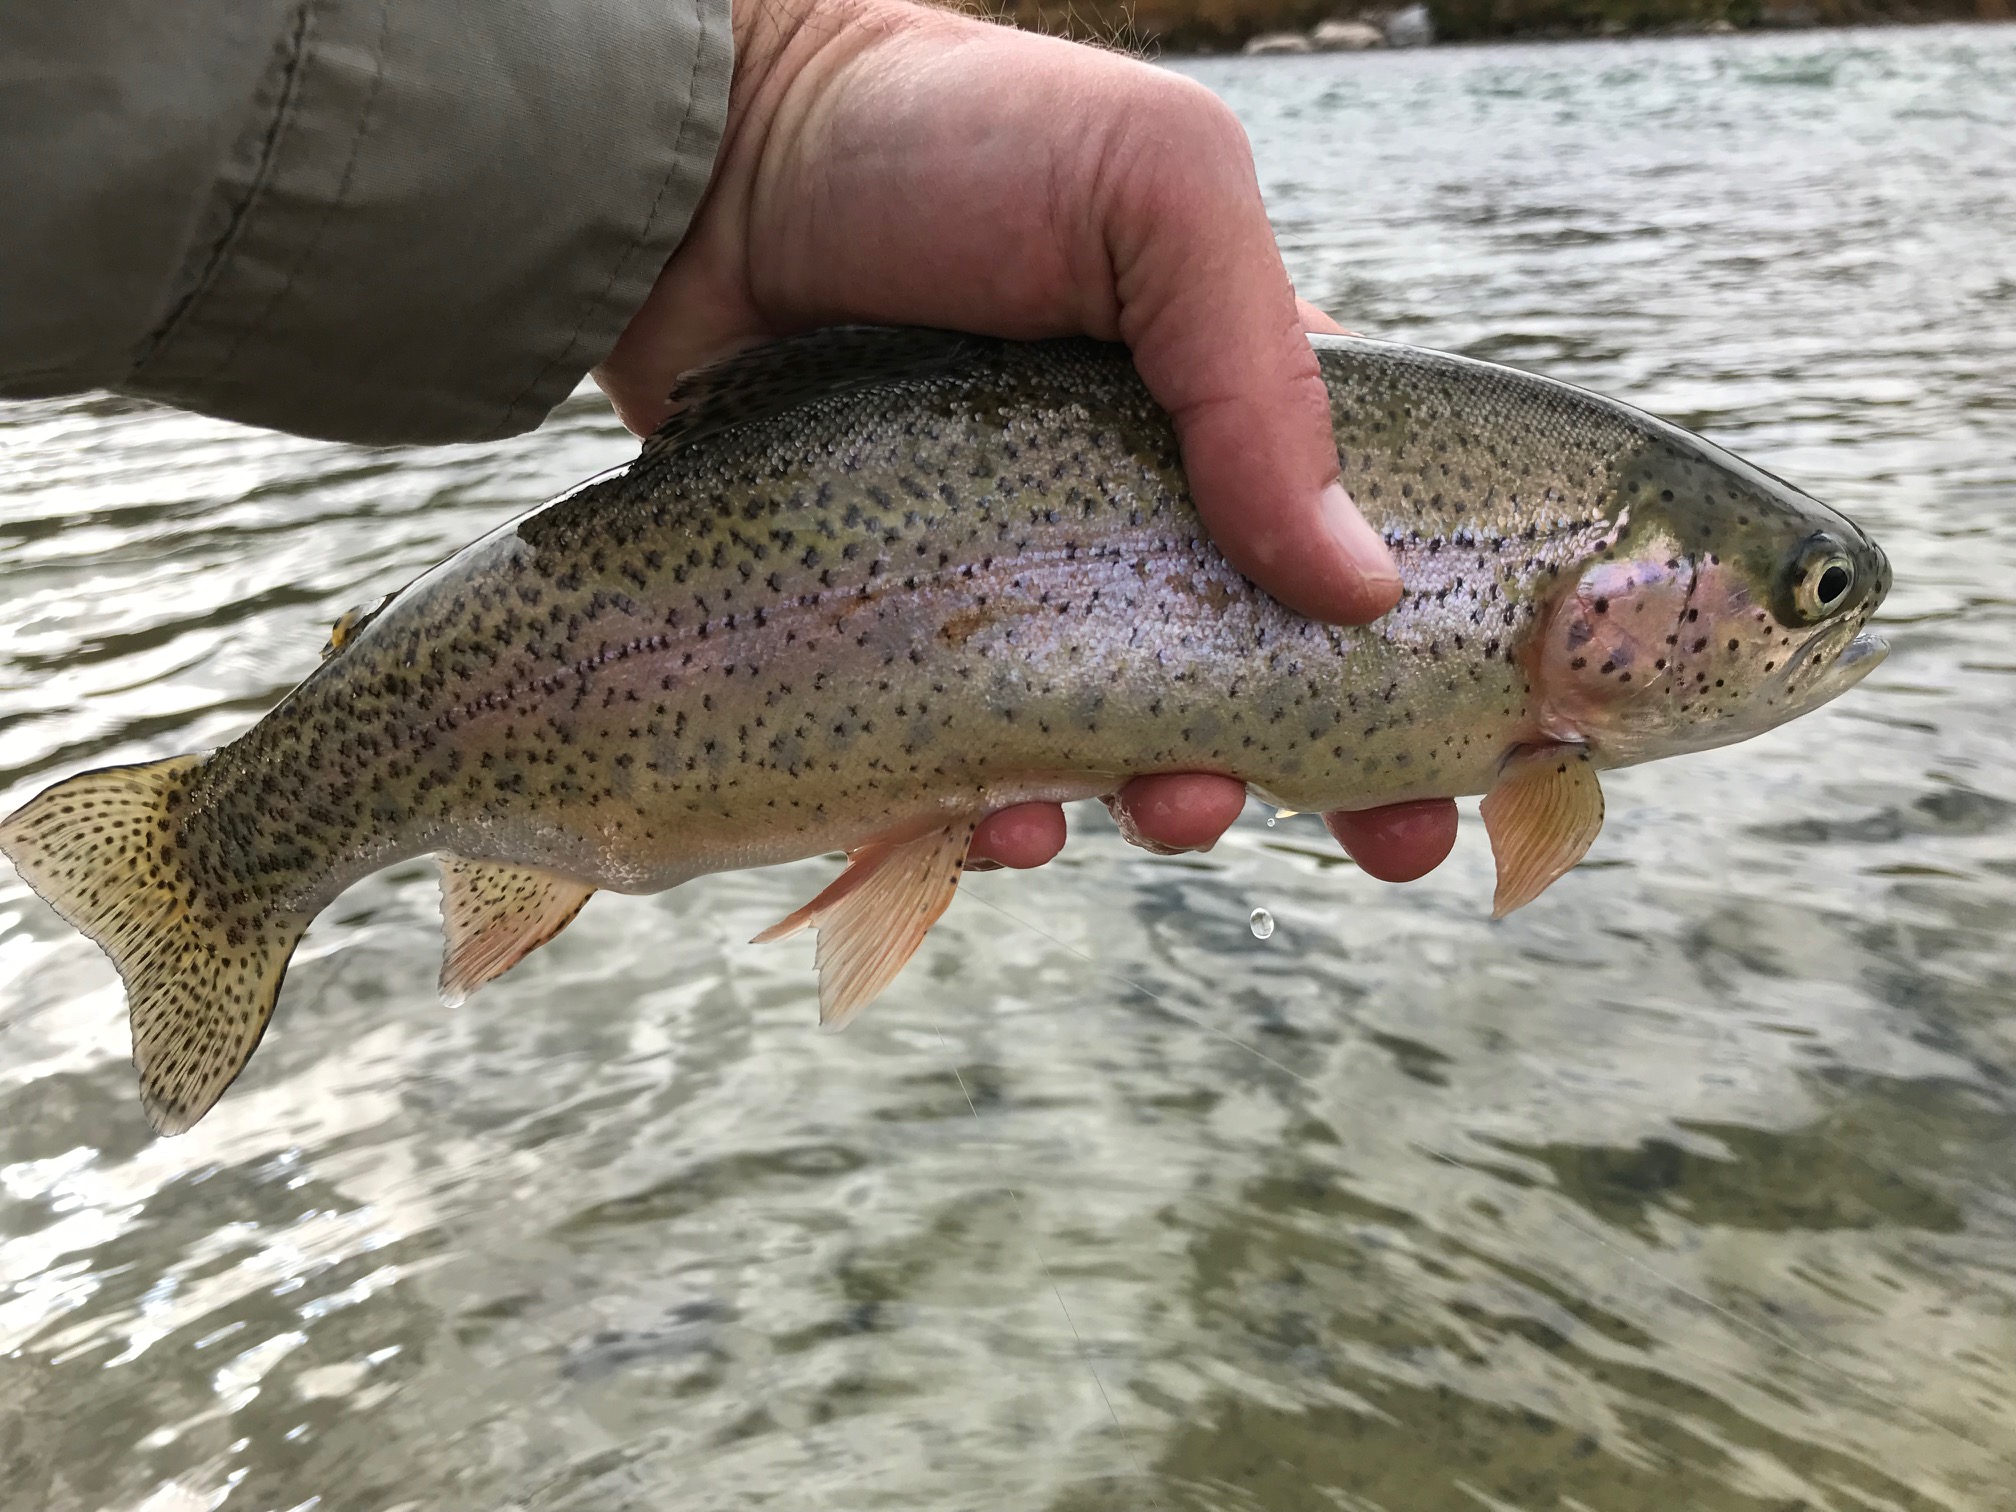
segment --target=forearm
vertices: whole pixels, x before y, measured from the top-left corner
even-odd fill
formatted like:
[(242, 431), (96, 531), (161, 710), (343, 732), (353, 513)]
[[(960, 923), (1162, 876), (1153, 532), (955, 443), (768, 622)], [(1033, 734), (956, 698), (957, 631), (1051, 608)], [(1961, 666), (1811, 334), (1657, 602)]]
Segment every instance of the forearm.
[(446, 0), (206, 0), (169, 7), (133, 1), (0, 12), (0, 203), (23, 207), (0, 239), (0, 391), (19, 396), (105, 387), (274, 428), (369, 443), (484, 439), (534, 426), (614, 344), (682, 234), (708, 182), (727, 106), (731, 53), (727, 0), (539, 0), (475, 5)]

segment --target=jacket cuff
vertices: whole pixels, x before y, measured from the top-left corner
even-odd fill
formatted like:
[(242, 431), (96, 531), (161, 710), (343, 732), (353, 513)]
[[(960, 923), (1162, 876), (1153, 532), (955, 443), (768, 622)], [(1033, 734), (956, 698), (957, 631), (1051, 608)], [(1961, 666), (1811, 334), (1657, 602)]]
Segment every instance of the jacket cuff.
[(725, 115), (733, 61), (728, 0), (503, 0), (485, 4), (311, 0), (269, 68), (257, 122), (219, 181), (213, 239), (196, 249), (183, 296), (119, 389), (193, 410), (312, 436), (369, 444), (474, 441), (532, 429), (612, 347), (682, 236), (707, 186)]

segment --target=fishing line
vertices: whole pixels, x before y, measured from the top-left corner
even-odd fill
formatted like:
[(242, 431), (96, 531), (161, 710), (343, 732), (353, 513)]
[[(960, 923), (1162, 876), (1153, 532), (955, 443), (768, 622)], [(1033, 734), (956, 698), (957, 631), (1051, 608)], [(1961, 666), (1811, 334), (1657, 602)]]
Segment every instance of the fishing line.
[[(1796, 1342), (1664, 1274), (1659, 1268), (1557, 1210), (1553, 1216), (1572, 1231), (1599, 1244), (1676, 1293), (1716, 1313), (1736, 1329), (1779, 1348), (1825, 1375), (1833, 1375), (1877, 1407), (1897, 1411), (2005, 1464), (2016, 1464), (2016, 1458), (1999, 1452), (1901, 1399), (1887, 1399), (1840, 1365), (1802, 1349)], [(1148, 986), (1106, 966), (1052, 933), (968, 888), (967, 895), (1079, 958), (1099, 973), (1124, 983), (1153, 1001), (1158, 1008), (1242, 1050), (1312, 1090), (1321, 1091), (1317, 1083), (1225, 1031), (1178, 1008)], [(1718, 1364), (1712, 1357), (1670, 1340), (1664, 1346), (1713, 1368)]]

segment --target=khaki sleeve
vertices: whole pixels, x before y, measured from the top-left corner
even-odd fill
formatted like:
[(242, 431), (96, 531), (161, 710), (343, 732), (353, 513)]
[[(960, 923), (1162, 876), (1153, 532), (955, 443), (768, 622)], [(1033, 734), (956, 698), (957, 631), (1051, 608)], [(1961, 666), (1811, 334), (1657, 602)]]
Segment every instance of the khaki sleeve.
[(726, 110), (732, 59), (728, 0), (76, 0), (0, 10), (0, 395), (30, 397), (105, 388), (255, 425), (368, 444), (480, 440), (532, 429), (611, 348), (683, 233), (707, 185)]

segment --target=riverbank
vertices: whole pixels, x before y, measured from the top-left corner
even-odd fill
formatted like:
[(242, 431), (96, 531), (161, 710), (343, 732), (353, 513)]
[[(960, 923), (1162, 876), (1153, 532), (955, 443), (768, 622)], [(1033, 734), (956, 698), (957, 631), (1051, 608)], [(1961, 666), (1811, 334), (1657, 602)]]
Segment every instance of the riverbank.
[[(2006, 20), (2016, 15), (2013, 0), (1430, 0), (1426, 7), (1435, 41), (1470, 41), (1516, 37), (1559, 38), (1969, 20)], [(1024, 28), (1140, 51), (1171, 53), (1236, 52), (1255, 39), (1272, 33), (1309, 37), (1323, 22), (1361, 18), (1380, 30), (1397, 5), (1362, 5), (1351, 0), (973, 0), (973, 8)]]

